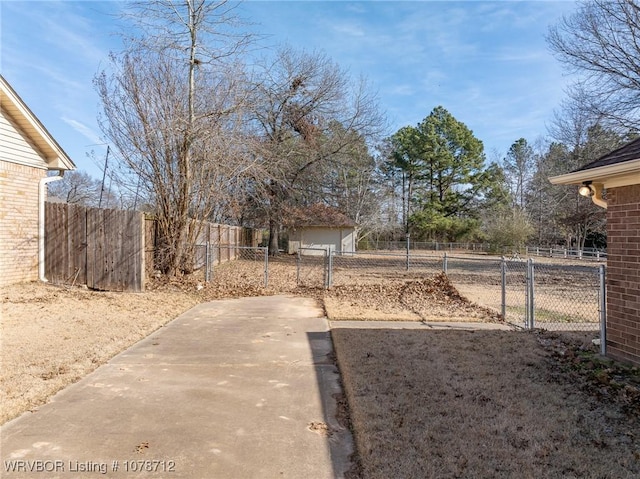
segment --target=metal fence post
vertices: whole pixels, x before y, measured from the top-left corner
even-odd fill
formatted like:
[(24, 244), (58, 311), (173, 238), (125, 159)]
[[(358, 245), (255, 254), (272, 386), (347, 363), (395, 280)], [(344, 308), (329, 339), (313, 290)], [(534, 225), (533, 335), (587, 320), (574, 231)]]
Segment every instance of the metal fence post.
[(501, 258), (501, 313), (503, 320), (506, 320), (506, 261), (504, 255)]
[(328, 271), (327, 278), (327, 289), (331, 288), (332, 284), (333, 264), (333, 255), (334, 251), (332, 251), (331, 247), (329, 247), (327, 257), (327, 273)]
[(328, 268), (327, 251), (328, 250), (324, 249), (323, 258), (323, 284), (326, 290), (327, 288), (328, 290)]
[(210, 258), (210, 243), (211, 242), (207, 241), (205, 247), (206, 247), (205, 252), (206, 257), (205, 258), (205, 282), (209, 282), (210, 280), (210, 267), (211, 263)]
[(409, 271), (410, 267), (410, 235), (408, 232), (406, 235), (406, 270)]
[(268, 272), (268, 248), (264, 246), (264, 287), (267, 288), (268, 286), (269, 275)]
[(299, 285), (300, 283), (300, 272), (301, 254), (300, 249), (298, 249), (296, 259), (296, 284)]
[(448, 259), (447, 254), (445, 251), (443, 258), (443, 271), (446, 275), (448, 272)]
[(526, 292), (526, 301), (527, 309), (526, 320), (528, 329), (534, 329), (535, 325), (535, 299), (534, 276), (534, 266), (533, 259), (527, 259)]
[(602, 356), (606, 356), (607, 349), (606, 348), (606, 287), (605, 266), (600, 264), (599, 269), (599, 298), (600, 340), (600, 353)]

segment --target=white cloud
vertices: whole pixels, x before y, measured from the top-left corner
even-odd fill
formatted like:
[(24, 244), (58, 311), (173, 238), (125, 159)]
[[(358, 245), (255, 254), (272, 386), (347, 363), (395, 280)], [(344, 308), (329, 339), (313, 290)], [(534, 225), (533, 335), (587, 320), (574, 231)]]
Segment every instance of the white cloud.
[(359, 25), (355, 23), (349, 23), (345, 22), (345, 23), (334, 24), (333, 28), (332, 28), (335, 33), (339, 35), (345, 35), (353, 37), (365, 37), (365, 30)]
[(398, 84), (400, 85), (395, 85), (391, 87), (388, 91), (389, 94), (393, 95), (404, 96), (408, 96), (413, 95), (417, 92), (415, 86), (408, 84)]
[(104, 143), (100, 136), (89, 127), (82, 123), (76, 120), (67, 117), (63, 117), (60, 119), (70, 126), (76, 131), (82, 135), (89, 140), (90, 140), (92, 145), (98, 145)]

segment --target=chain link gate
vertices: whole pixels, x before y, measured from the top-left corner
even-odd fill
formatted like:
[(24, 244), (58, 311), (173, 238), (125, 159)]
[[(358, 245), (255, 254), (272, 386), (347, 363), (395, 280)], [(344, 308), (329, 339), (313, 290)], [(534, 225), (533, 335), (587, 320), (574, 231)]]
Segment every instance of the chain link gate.
[(299, 248), (296, 254), (296, 284), (303, 287), (330, 288), (332, 283), (332, 250), (325, 248)]
[(220, 281), (238, 283), (244, 282), (248, 285), (267, 288), (269, 283), (269, 260), (267, 247), (250, 247), (222, 245), (207, 243), (203, 245), (198, 245), (201, 255), (204, 268), (205, 282), (211, 282)]

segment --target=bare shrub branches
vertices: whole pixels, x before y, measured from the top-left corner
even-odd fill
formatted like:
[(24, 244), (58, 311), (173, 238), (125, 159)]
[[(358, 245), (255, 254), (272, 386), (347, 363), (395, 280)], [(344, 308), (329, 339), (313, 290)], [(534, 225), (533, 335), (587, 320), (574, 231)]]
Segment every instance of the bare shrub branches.
[(596, 0), (582, 3), (576, 13), (563, 19), (559, 24), (551, 28), (548, 37), (549, 45), (559, 59), (568, 69), (581, 77), (569, 91), (571, 98), (578, 102), (597, 119), (605, 118), (620, 126), (637, 128), (640, 124), (638, 117), (640, 110), (640, 6), (633, 0)]

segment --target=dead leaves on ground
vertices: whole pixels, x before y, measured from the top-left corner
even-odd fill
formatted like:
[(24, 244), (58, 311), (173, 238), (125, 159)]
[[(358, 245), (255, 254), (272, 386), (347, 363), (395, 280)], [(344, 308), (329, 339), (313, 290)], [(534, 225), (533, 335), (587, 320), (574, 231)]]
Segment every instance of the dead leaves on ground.
[(387, 281), (375, 284), (369, 283), (336, 286), (325, 293), (325, 297), (346, 302), (364, 309), (377, 310), (385, 312), (394, 312), (400, 310), (405, 310), (423, 316), (442, 315), (445, 319), (447, 315), (460, 315), (476, 317), (481, 317), (487, 320), (499, 320), (499, 315), (493, 311), (474, 304), (462, 296), (443, 272), (431, 277), (408, 281), (396, 280)]
[(563, 375), (570, 374), (580, 385), (583, 390), (599, 398), (619, 404), (622, 410), (630, 416), (640, 416), (640, 368), (613, 361), (600, 356), (597, 348), (591, 344), (574, 338), (569, 335), (539, 330), (534, 333), (538, 335), (538, 341), (549, 354), (554, 366), (558, 369), (558, 373)]
[(216, 267), (211, 282), (204, 282), (201, 275), (193, 275), (176, 278), (159, 278), (148, 284), (150, 290), (181, 290), (198, 297), (198, 301), (208, 301), (220, 299), (261, 296), (280, 294), (296, 294), (321, 300), (328, 299), (365, 312), (374, 311), (404, 315), (408, 318), (437, 319), (446, 319), (450, 317), (465, 317), (485, 321), (500, 321), (500, 315), (494, 311), (472, 303), (461, 295), (443, 272), (425, 278), (388, 279), (380, 278), (378, 282), (352, 280), (353, 283), (336, 285), (329, 289), (301, 287), (296, 284), (295, 268), (290, 265), (275, 263), (269, 268), (269, 283), (266, 289), (263, 283), (263, 270), (254, 263), (236, 261)]

